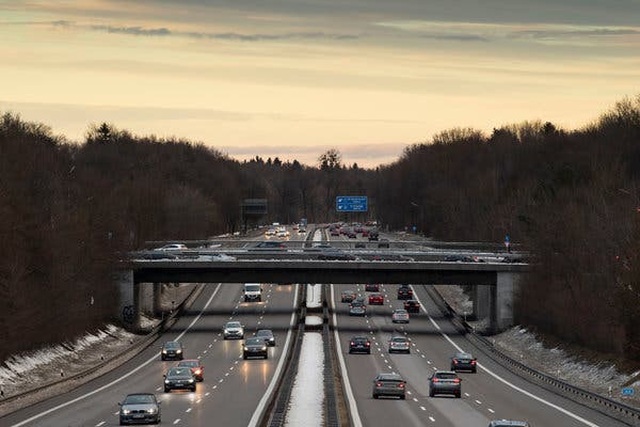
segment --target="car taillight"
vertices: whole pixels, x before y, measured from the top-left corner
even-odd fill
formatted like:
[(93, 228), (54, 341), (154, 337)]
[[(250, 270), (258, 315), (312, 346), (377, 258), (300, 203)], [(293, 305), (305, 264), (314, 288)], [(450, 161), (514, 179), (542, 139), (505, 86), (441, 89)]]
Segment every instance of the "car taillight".
[(473, 365), (477, 364), (476, 363), (476, 360), (472, 360), (471, 363)]
[(201, 374), (201, 370), (200, 369), (196, 369), (195, 372), (196, 375), (200, 375)]
[(453, 363), (456, 364), (458, 363), (458, 360), (457, 359), (453, 359)]
[(460, 383), (460, 379), (458, 378), (456, 378), (452, 381), (457, 384)]
[(350, 345), (353, 346), (355, 345), (355, 342), (351, 341), (353, 342), (350, 342)]
[(434, 378), (433, 377), (432, 382), (436, 383), (439, 382), (439, 379), (437, 378)]
[(384, 385), (380, 382), (377, 382), (376, 385), (376, 387), (381, 387)]
[(398, 385), (399, 388), (404, 388), (405, 386), (405, 384), (403, 383), (401, 383), (399, 384)]

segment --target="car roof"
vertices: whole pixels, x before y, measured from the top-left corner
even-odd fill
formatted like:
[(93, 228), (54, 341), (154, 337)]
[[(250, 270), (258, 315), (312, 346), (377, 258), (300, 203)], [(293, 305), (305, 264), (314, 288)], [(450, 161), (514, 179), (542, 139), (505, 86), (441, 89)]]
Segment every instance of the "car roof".
[(457, 352), (455, 355), (455, 357), (460, 358), (473, 358), (473, 355), (469, 353), (465, 352)]
[(505, 420), (494, 420), (488, 425), (491, 427), (529, 427), (529, 423), (525, 421)]
[(269, 329), (261, 329), (256, 332), (256, 335), (272, 335), (273, 333), (273, 331)]
[(191, 374), (191, 370), (187, 368), (183, 367), (170, 367), (167, 373), (169, 375), (182, 375)]
[(379, 373), (376, 377), (377, 379), (390, 380), (403, 380), (403, 379), (399, 374), (392, 372), (382, 372), (384, 373)]
[(245, 340), (245, 343), (250, 343), (257, 342), (261, 343), (265, 342), (259, 337), (250, 337)]
[(181, 347), (181, 346), (180, 342), (176, 341), (168, 341), (164, 343), (164, 346), (169, 347)]
[(196, 359), (185, 359), (178, 362), (178, 366), (185, 365), (191, 363), (195, 363), (199, 364), (201, 363), (200, 360)]

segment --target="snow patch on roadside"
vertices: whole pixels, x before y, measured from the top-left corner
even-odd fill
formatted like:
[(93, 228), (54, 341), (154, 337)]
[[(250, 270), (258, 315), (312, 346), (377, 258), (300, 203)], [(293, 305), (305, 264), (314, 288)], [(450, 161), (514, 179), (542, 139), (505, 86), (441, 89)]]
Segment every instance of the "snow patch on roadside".
[(322, 335), (316, 332), (312, 333), (304, 333), (298, 365), (298, 372), (295, 378), (285, 422), (285, 427), (296, 427), (300, 426), (311, 427), (322, 427), (324, 423), (323, 407), (324, 397), (324, 352)]

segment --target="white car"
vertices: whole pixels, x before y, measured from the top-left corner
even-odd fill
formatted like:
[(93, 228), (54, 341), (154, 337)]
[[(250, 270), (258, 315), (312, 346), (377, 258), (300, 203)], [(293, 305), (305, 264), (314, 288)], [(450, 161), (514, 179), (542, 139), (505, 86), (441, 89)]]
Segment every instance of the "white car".
[(157, 248), (153, 250), (162, 251), (175, 251), (184, 250), (188, 249), (186, 245), (178, 243), (173, 243), (175, 244), (168, 244), (158, 248)]
[(244, 328), (242, 324), (238, 321), (230, 321), (225, 324), (223, 331), (223, 337), (225, 340), (230, 339), (244, 339)]

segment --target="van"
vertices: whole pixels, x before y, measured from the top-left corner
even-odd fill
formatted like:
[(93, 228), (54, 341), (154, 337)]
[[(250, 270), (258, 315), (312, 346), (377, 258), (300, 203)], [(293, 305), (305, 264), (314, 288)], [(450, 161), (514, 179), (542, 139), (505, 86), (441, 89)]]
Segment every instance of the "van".
[(259, 283), (244, 283), (244, 302), (261, 302), (262, 292), (262, 285)]

